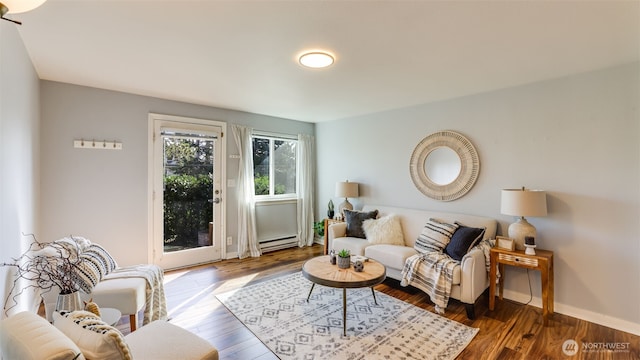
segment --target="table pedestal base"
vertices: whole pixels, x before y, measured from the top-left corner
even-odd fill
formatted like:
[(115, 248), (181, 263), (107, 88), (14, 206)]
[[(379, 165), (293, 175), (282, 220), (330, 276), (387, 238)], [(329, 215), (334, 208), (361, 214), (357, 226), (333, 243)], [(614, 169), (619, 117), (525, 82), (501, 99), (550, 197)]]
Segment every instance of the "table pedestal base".
[[(346, 288), (343, 288), (343, 336), (346, 336), (346, 315), (347, 303)], [(378, 305), (377, 300), (375, 295), (375, 291), (373, 287), (371, 287), (371, 289), (375, 305)], [(306, 301), (309, 302), (310, 297), (315, 285), (313, 282)]]

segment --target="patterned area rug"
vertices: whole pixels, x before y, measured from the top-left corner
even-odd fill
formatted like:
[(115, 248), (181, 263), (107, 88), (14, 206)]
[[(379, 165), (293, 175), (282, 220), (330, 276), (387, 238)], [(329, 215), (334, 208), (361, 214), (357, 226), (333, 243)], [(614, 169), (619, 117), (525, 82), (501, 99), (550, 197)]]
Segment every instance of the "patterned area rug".
[(376, 291), (377, 306), (369, 288), (357, 289), (347, 289), (347, 336), (343, 336), (342, 303), (342, 289), (332, 288), (316, 285), (308, 303), (306, 299), (312, 283), (304, 278), (300, 272), (218, 295), (218, 299), (270, 349), (281, 359), (454, 359), (470, 342), (479, 330), (448, 319)]

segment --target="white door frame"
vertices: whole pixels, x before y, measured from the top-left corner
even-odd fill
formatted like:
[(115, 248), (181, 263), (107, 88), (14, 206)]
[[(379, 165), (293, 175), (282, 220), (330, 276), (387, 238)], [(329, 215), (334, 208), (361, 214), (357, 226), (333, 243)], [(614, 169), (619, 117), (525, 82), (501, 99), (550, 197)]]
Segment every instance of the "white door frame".
[[(148, 231), (148, 262), (155, 264), (167, 269), (189, 266), (173, 259), (171, 255), (165, 256), (163, 249), (163, 223), (158, 224), (155, 219), (162, 218), (162, 194), (157, 194), (155, 190), (158, 186), (157, 166), (163, 167), (162, 160), (155, 157), (155, 147), (162, 143), (155, 137), (159, 124), (170, 123), (188, 125), (197, 127), (208, 126), (213, 126), (221, 128), (221, 135), (217, 140), (220, 146), (218, 150), (214, 152), (214, 166), (220, 165), (218, 169), (214, 174), (214, 190), (219, 190), (221, 202), (216, 205), (215, 214), (217, 222), (221, 226), (214, 226), (214, 237), (216, 244), (211, 250), (215, 253), (209, 260), (203, 260), (202, 257), (192, 256), (195, 249), (186, 250), (182, 252), (192, 252), (188, 255), (196, 260), (192, 265), (224, 259), (226, 254), (226, 188), (225, 184), (226, 174), (226, 141), (227, 123), (220, 121), (149, 113), (148, 118)], [(154, 201), (157, 197), (161, 202)]]

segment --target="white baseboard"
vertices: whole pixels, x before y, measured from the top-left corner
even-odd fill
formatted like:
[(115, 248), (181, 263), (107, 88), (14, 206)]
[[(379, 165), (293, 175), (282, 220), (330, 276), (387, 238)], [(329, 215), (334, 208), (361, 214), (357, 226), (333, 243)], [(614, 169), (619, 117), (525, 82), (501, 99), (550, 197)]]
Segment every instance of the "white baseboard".
[(226, 255), (225, 259), (233, 259), (238, 258), (238, 254), (237, 251), (235, 252), (230, 252), (226, 253)]
[[(613, 317), (601, 314), (591, 311), (560, 303), (556, 301), (554, 305), (555, 312), (573, 317), (629, 333), (640, 336), (640, 324), (634, 323), (627, 320)], [(505, 289), (504, 294), (504, 298), (521, 303), (525, 303), (529, 301), (530, 295)], [(542, 309), (542, 303), (541, 298), (534, 296), (529, 304)]]

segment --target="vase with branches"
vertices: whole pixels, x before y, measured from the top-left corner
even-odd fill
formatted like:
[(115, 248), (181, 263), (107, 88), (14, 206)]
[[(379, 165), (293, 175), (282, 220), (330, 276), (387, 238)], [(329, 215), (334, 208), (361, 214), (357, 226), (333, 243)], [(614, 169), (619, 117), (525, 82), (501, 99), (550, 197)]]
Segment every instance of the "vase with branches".
[(80, 286), (77, 278), (77, 274), (81, 267), (84, 260), (79, 256), (81, 252), (81, 243), (86, 239), (70, 237), (48, 243), (40, 242), (30, 233), (33, 240), (28, 249), (11, 263), (3, 262), (0, 266), (11, 267), (14, 271), (14, 275), (9, 292), (4, 302), (5, 314), (19, 304), (17, 298), (25, 292), (31, 289), (37, 290), (42, 294), (52, 291), (59, 291), (60, 295), (79, 294)]

